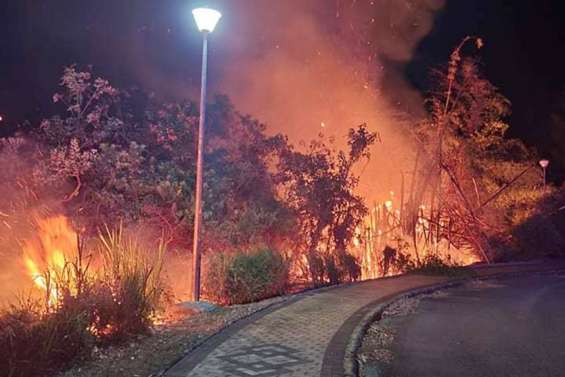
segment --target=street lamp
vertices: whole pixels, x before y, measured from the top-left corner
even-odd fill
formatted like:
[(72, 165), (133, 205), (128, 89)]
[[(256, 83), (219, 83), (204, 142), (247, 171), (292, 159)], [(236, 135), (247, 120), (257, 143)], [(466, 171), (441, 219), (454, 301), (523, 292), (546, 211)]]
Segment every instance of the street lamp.
[(546, 171), (549, 164), (549, 160), (545, 159), (543, 159), (539, 161), (539, 165), (542, 167), (543, 171), (543, 183), (544, 189), (546, 186)]
[(198, 142), (197, 161), (196, 184), (193, 243), (193, 273), (192, 298), (195, 302), (200, 300), (200, 289), (201, 259), (199, 243), (200, 230), (202, 221), (202, 192), (203, 160), (203, 148), (204, 130), (206, 115), (206, 89), (207, 67), (207, 56), (208, 34), (214, 30), (221, 17), (221, 13), (215, 10), (206, 8), (197, 8), (192, 11), (192, 13), (198, 28), (203, 36), (202, 71), (201, 82), (200, 115), (198, 133)]

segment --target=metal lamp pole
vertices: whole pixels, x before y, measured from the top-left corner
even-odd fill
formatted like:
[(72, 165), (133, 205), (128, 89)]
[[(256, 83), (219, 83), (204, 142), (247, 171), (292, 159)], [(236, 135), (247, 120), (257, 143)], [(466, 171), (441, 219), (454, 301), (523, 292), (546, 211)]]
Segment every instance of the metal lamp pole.
[(203, 31), (203, 46), (202, 67), (201, 86), (200, 109), (200, 115), (198, 131), (198, 144), (196, 170), (196, 188), (194, 218), (193, 249), (193, 276), (192, 297), (194, 301), (199, 301), (200, 297), (201, 263), (201, 258), (199, 241), (202, 218), (202, 189), (203, 181), (202, 177), (203, 173), (203, 154), (204, 128), (206, 117), (206, 90), (207, 68), (207, 39), (208, 32)]
[(546, 179), (547, 175), (546, 174), (547, 168), (549, 165), (549, 160), (545, 159), (539, 161), (539, 165), (542, 167), (543, 171), (543, 186), (545, 189), (546, 185)]
[(206, 105), (207, 71), (208, 36), (214, 29), (221, 16), (219, 12), (211, 9), (199, 8), (192, 11), (198, 27), (203, 36), (202, 64), (201, 83), (200, 110), (200, 115), (198, 131), (198, 144), (196, 171), (196, 185), (195, 202), (194, 219), (192, 268), (193, 268), (192, 298), (195, 302), (200, 300), (201, 274), (201, 262), (200, 235), (202, 223), (202, 197), (203, 175), (204, 134), (205, 123), (206, 119)]

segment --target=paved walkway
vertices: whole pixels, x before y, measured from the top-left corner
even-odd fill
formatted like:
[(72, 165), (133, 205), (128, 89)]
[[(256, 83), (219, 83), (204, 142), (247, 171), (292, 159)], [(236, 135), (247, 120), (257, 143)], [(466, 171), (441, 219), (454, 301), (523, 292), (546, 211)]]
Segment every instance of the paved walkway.
[[(369, 281), (300, 295), (280, 307), (275, 307), (252, 316), (231, 326), (196, 349), (167, 372), (167, 377), (243, 377), (254, 376), (269, 377), (273, 376), (324, 377), (343, 376), (344, 353), (351, 333), (368, 310), (373, 306), (403, 292), (447, 282), (447, 277), (410, 275), (400, 277)], [(528, 264), (478, 269), (478, 275), (491, 275), (502, 272), (525, 271), (554, 268), (554, 266)]]

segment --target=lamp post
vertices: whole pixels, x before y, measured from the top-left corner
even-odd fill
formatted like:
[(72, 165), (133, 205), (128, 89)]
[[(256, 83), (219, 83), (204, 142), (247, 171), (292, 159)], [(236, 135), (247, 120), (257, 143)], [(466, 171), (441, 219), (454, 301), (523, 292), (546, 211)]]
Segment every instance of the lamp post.
[(208, 34), (214, 30), (221, 17), (221, 13), (215, 10), (206, 8), (197, 8), (192, 11), (193, 16), (199, 30), (203, 36), (202, 69), (201, 82), (200, 115), (198, 133), (198, 142), (196, 174), (196, 189), (194, 219), (193, 248), (193, 254), (192, 258), (193, 266), (192, 298), (195, 302), (200, 300), (200, 289), (201, 259), (199, 242), (202, 219), (202, 197), (203, 163), (203, 153), (204, 129), (206, 117), (206, 95), (207, 61)]
[(545, 159), (543, 159), (539, 161), (539, 165), (542, 167), (543, 171), (543, 186), (545, 189), (546, 185), (546, 171), (549, 164), (549, 160)]

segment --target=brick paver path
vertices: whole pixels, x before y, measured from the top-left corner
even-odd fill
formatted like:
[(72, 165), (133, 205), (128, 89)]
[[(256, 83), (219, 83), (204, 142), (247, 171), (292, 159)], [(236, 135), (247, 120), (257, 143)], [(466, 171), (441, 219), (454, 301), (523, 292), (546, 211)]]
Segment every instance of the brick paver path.
[[(446, 282), (447, 277), (407, 275), (397, 278), (374, 280), (309, 294), (279, 309), (270, 312), (232, 332), (228, 331), (215, 339), (213, 347), (202, 347), (186, 357), (169, 370), (166, 377), (245, 377), (252, 376), (317, 377), (340, 376), (342, 372), (337, 366), (342, 365), (343, 353), (331, 351), (335, 347), (336, 335), (345, 323), (363, 308), (402, 292)], [(532, 270), (541, 268), (528, 265), (483, 269), (478, 273), (482, 275), (490, 275), (495, 273)], [(341, 343), (346, 344), (347, 339), (341, 339)], [(349, 334), (343, 336), (348, 339)]]

